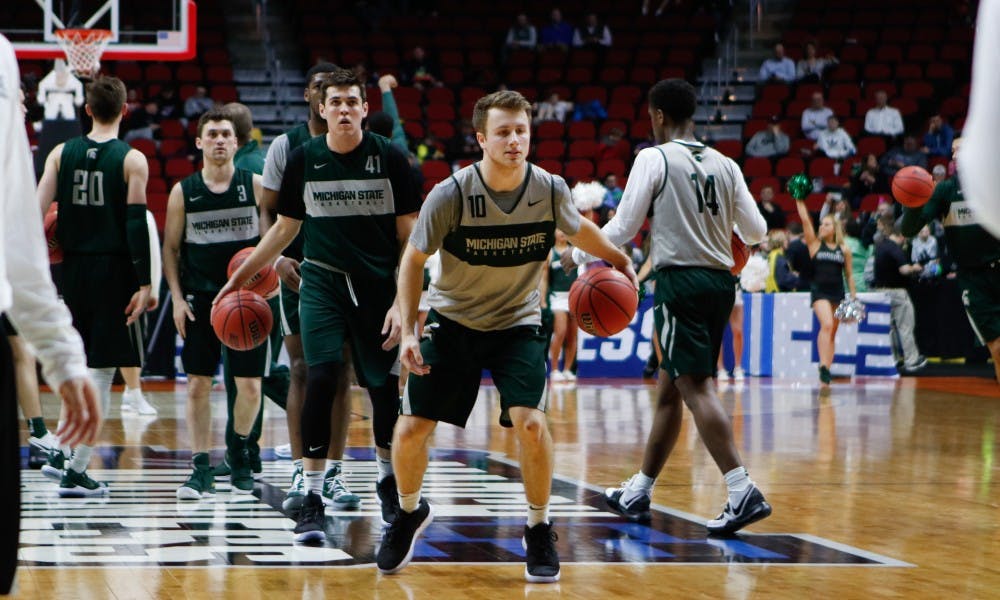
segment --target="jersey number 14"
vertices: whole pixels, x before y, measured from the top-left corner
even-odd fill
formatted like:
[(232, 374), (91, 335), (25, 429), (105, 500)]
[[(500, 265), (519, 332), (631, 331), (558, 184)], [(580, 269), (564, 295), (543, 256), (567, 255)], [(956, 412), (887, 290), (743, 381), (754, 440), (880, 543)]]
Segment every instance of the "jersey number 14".
[(714, 217), (718, 215), (720, 206), (718, 202), (715, 183), (713, 175), (707, 175), (703, 189), (699, 184), (698, 178), (696, 173), (691, 173), (690, 177), (692, 181), (698, 204), (698, 212), (703, 213), (707, 207)]

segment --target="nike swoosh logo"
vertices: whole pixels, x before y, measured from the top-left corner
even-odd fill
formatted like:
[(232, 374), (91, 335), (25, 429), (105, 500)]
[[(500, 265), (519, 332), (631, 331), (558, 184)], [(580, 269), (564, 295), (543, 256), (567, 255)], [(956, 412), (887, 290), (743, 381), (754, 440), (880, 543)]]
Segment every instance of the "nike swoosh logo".
[(327, 165), (329, 163), (321, 163), (317, 164), (314, 164), (314, 169), (319, 169)]
[(528, 202), (528, 207), (533, 206), (543, 201), (543, 199), (539, 199), (532, 202), (530, 199)]
[(322, 448), (322, 445), (314, 447), (310, 446), (309, 449), (310, 452), (314, 452)]
[(200, 196), (195, 196), (190, 198), (190, 201), (193, 202), (198, 200), (202, 198), (202, 196), (198, 195)]

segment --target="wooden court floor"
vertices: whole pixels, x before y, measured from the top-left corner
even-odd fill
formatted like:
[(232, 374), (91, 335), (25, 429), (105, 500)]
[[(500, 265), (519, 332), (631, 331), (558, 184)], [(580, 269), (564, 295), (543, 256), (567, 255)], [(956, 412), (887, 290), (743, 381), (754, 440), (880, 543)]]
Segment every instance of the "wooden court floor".
[[(278, 511), (292, 467), (289, 461), (267, 460), (253, 498), (234, 498), (223, 481), (214, 500), (183, 504), (173, 498), (188, 469), (183, 384), (149, 383), (147, 395), (160, 412), (156, 419), (121, 415), (117, 392), (90, 472), (112, 484), (109, 498), (60, 500), (55, 485), (35, 471), (24, 470), (22, 540), (17, 598), (435, 598), (1000, 598), (1000, 467), (997, 433), (1000, 422), (1000, 388), (988, 380), (968, 378), (855, 379), (821, 393), (812, 382), (759, 379), (719, 386), (746, 465), (774, 508), (774, 514), (733, 540), (706, 539), (702, 522), (720, 512), (725, 486), (686, 413), (679, 442), (654, 491), (655, 515), (649, 526), (628, 523), (604, 510), (599, 491), (625, 479), (637, 469), (650, 419), (653, 387), (638, 380), (591, 381), (553, 387), (550, 420), (556, 454), (552, 510), (563, 565), (561, 582), (551, 585), (525, 584), (519, 545), (524, 512), (513, 433), (498, 426), (496, 390), (486, 385), (467, 429), (440, 426), (423, 492), (439, 510), (409, 567), (396, 576), (379, 576), (372, 562), (380, 531), (374, 499), (367, 398), (355, 390), (347, 482), (364, 500), (359, 512), (328, 513), (327, 542), (321, 547), (296, 547), (290, 538), (293, 522)], [(273, 458), (270, 447), (287, 441), (283, 411), (268, 402), (263, 443), (265, 458)], [(217, 449), (223, 447), (224, 396), (216, 390), (213, 401)], [(56, 399), (47, 393), (42, 400), (47, 417), (57, 414)]]

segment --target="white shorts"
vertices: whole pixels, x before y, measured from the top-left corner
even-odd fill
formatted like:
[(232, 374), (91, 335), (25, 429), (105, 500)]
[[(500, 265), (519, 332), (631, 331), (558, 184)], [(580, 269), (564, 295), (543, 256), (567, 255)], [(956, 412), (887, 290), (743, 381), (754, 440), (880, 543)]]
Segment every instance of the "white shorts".
[(552, 312), (563, 312), (568, 313), (569, 312), (568, 300), (569, 292), (553, 292), (551, 296), (550, 305)]

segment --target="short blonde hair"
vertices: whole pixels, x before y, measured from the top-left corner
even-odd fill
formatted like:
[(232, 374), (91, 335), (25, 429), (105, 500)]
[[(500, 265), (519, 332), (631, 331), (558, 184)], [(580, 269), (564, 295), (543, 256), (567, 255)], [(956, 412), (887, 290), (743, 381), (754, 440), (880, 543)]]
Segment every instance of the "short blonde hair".
[(489, 109), (494, 108), (511, 111), (524, 111), (530, 122), (531, 116), (531, 104), (521, 93), (511, 90), (504, 90), (489, 94), (479, 99), (474, 106), (472, 121), (473, 127), (477, 132), (485, 134)]

